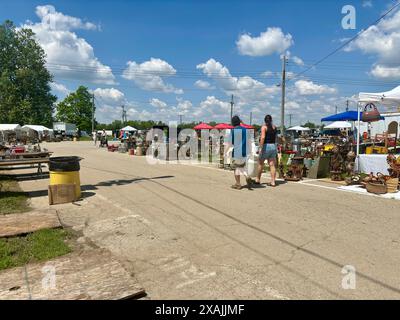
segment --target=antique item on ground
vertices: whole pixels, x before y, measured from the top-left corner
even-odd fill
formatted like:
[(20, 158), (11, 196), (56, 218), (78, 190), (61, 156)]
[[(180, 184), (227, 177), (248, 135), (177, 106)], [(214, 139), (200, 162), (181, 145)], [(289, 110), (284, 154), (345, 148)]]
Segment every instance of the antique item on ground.
[(345, 178), (346, 185), (360, 185), (362, 184), (361, 177), (358, 175), (353, 175)]
[(389, 166), (389, 169), (388, 169), (390, 176), (394, 177), (395, 178), (399, 178), (400, 176), (400, 157), (398, 158), (396, 158), (396, 156), (392, 154), (389, 154), (387, 157), (387, 162)]
[(354, 151), (349, 151), (347, 155), (345, 163), (345, 167), (347, 175), (352, 176), (354, 175), (355, 165), (355, 163), (356, 155)]
[(303, 179), (304, 161), (304, 157), (294, 157), (291, 162), (291, 163), (288, 168), (286, 174), (284, 174), (284, 179), (287, 181), (293, 181), (297, 182)]
[(333, 154), (331, 158), (331, 180), (334, 181), (342, 181), (343, 165), (343, 158), (337, 145), (336, 144), (332, 150)]
[(387, 192), (387, 187), (385, 183), (379, 182), (369, 182), (366, 184), (366, 188), (369, 193), (378, 194), (386, 194)]
[(397, 191), (393, 190), (393, 186), (389, 182), (389, 188), (387, 183), (391, 178), (391, 177), (383, 175), (382, 173), (378, 173), (375, 177), (371, 172), (370, 175), (365, 178), (364, 178), (362, 183), (365, 187), (369, 193), (380, 194), (385, 194), (389, 192), (393, 193)]
[(398, 192), (399, 184), (399, 178), (393, 178), (389, 176), (388, 177), (386, 181), (387, 191), (389, 193), (394, 193)]

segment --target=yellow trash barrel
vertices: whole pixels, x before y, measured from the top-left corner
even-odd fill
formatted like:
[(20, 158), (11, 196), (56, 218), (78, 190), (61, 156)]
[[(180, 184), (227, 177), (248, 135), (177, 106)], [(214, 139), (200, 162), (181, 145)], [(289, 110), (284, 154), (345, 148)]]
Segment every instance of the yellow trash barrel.
[(50, 182), (50, 185), (69, 184), (75, 184), (75, 194), (78, 200), (81, 196), (80, 175), (80, 166), (79, 162), (82, 158), (74, 156), (70, 156), (68, 157), (51, 157), (49, 160)]

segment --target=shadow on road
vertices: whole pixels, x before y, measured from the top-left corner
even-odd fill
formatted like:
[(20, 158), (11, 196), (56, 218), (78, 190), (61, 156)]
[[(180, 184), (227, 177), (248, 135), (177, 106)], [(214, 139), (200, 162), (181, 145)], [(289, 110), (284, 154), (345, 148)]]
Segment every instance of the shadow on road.
[[(163, 179), (173, 178), (175, 176), (156, 176), (158, 177), (144, 178), (144, 177), (129, 179), (119, 179), (103, 181), (98, 183), (94, 185), (89, 185), (91, 184), (81, 186), (82, 194), (83, 198), (86, 198), (95, 195), (95, 193), (90, 191), (98, 190), (98, 187), (105, 187), (120, 186), (138, 183), (144, 181), (150, 181), (154, 180)], [(48, 195), (48, 189), (44, 190), (40, 190), (27, 192), (19, 192), (32, 198), (40, 197)]]

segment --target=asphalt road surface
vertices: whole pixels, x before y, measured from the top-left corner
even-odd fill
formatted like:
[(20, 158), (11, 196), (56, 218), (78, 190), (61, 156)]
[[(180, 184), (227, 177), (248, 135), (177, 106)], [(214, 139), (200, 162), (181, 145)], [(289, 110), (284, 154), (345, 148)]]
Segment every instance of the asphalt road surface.
[[(44, 145), (56, 155), (76, 155), (84, 158), (81, 163), (81, 178), (84, 200), (77, 203), (57, 206), (64, 223), (80, 231), (96, 245), (109, 249), (123, 261), (125, 266), (139, 281), (152, 299), (400, 299), (400, 202), (340, 191), (325, 183), (315, 182), (311, 185), (291, 183), (281, 184), (275, 188), (264, 186), (251, 190), (232, 190), (233, 173), (215, 168), (185, 165), (149, 165), (145, 158), (110, 152), (95, 147), (89, 142), (63, 142)], [(47, 179), (41, 180), (28, 180), (21, 183), (24, 190), (32, 191), (32, 205), (47, 207)]]

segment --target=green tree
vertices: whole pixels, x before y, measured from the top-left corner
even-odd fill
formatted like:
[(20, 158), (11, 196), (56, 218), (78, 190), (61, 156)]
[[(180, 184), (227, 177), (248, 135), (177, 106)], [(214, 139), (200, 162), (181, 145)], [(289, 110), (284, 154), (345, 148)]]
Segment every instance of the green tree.
[(50, 84), (52, 81), (52, 76), (45, 66), (45, 55), (44, 51), (34, 39), (34, 33), (29, 29), (16, 29), (14, 25), (11, 21), (7, 21), (0, 25), (0, 123), (38, 124), (49, 126), (52, 124), (52, 119), (53, 105), (57, 98), (51, 94)]
[(57, 105), (57, 112), (56, 117), (57, 121), (66, 122), (72, 123), (76, 125), (79, 130), (84, 130), (91, 133), (92, 121), (92, 106), (93, 108), (92, 94), (89, 92), (87, 87), (80, 86), (75, 92), (71, 93), (62, 101)]
[(311, 128), (309, 129), (313, 129), (317, 128), (317, 125), (309, 121), (303, 125), (305, 126), (303, 127)]

